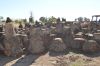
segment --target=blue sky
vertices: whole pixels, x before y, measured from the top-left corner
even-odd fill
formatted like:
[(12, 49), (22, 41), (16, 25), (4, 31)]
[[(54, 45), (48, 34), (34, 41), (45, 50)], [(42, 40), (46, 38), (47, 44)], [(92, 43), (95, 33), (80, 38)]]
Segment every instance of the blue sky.
[(8, 16), (14, 19), (17, 18), (28, 18), (30, 15), (30, 11), (34, 12), (33, 13), (34, 18), (35, 20), (42, 16), (48, 17), (51, 16), (60, 17), (64, 17), (68, 20), (74, 20), (76, 18), (81, 16), (91, 18), (91, 16), (96, 14), (100, 14), (100, 0), (0, 0), (0, 16), (2, 16), (6, 18)]

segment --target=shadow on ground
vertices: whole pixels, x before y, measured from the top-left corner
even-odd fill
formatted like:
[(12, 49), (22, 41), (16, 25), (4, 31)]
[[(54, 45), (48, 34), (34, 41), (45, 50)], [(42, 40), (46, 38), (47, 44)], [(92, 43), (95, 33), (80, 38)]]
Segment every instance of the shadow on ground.
[(15, 60), (17, 58), (12, 57), (8, 57), (3, 55), (0, 55), (0, 66), (4, 66), (5, 64), (10, 62), (11, 61)]
[(23, 55), (20, 57), (14, 58), (16, 57), (9, 57), (2, 55), (0, 55), (0, 66), (28, 66), (35, 62), (35, 60), (41, 56), (41, 54), (28, 54), (26, 55), (27, 54)]
[(59, 52), (57, 52), (49, 51), (49, 56), (58, 56), (65, 55), (69, 53), (69, 51)]
[(40, 58), (40, 55), (36, 55), (30, 54), (29, 55), (25, 55), (25, 56), (21, 58), (14, 64), (11, 66), (28, 66), (35, 62), (35, 61), (39, 56)]

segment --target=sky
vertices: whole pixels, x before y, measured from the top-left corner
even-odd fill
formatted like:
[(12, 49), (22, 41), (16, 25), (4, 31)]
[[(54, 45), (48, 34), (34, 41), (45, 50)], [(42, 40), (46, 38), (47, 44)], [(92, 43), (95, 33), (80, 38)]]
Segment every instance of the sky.
[(36, 20), (40, 18), (41, 16), (48, 17), (52, 16), (57, 17), (61, 17), (61, 18), (63, 17), (67, 19), (65, 20), (71, 20), (71, 21), (78, 17), (86, 17), (91, 19), (91, 16), (94, 15), (100, 14), (100, 0), (0, 0), (0, 16), (3, 16), (4, 18), (9, 17), (13, 19), (24, 18), (29, 18), (30, 14), (31, 10), (32, 11), (34, 19)]

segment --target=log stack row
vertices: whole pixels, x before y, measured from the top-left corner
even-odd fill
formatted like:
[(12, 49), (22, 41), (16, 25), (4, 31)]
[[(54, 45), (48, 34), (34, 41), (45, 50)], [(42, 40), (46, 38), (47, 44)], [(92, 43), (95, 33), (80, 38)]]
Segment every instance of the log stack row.
[[(81, 50), (85, 52), (94, 52), (99, 50), (100, 48), (99, 46), (100, 42), (100, 33), (95, 33), (97, 32), (89, 34), (88, 33), (88, 29), (84, 27), (81, 31), (80, 26), (76, 25), (72, 27), (70, 26), (63, 26), (63, 24), (58, 25), (57, 27), (46, 28), (38, 27), (34, 27), (36, 28), (32, 27), (29, 28), (25, 31), (21, 31), (24, 33), (20, 34), (16, 34), (14, 33), (14, 29), (12, 25), (13, 24), (6, 24), (5, 27), (5, 33), (6, 31), (4, 38), (4, 45), (0, 44), (0, 49), (4, 50), (4, 52), (7, 56), (11, 56), (18, 55), (22, 53), (23, 53), (24, 49), (33, 54), (38, 54), (44, 52), (46, 50), (58, 52), (62, 52), (70, 48), (73, 49)], [(94, 36), (91, 36), (92, 35)]]

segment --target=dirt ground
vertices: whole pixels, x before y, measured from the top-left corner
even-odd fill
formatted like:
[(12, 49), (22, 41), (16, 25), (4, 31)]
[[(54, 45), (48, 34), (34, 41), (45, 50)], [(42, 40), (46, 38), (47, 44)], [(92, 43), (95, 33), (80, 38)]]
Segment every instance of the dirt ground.
[(98, 53), (90, 54), (86, 54), (73, 52), (63, 53), (48, 52), (46, 54), (42, 55), (32, 55), (34, 54), (22, 55), (21, 57), (17, 58), (12, 57), (8, 57), (1, 55), (0, 56), (0, 66), (100, 66), (100, 53), (96, 52)]

